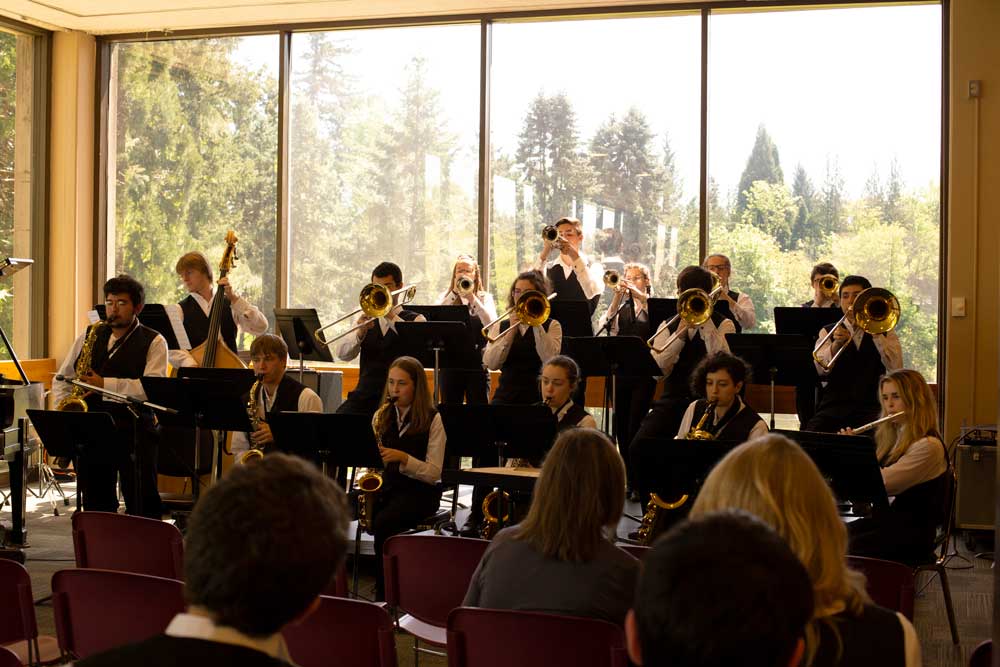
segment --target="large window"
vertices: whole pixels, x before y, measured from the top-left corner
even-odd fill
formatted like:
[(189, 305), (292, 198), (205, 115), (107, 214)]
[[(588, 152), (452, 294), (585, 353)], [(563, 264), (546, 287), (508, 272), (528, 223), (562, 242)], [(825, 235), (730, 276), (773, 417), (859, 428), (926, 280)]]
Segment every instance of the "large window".
[(816, 262), (831, 261), (843, 276), (857, 273), (894, 292), (902, 304), (899, 329), (906, 365), (922, 371), (931, 382), (936, 378), (939, 250), (941, 7), (926, 6), (713, 14), (710, 22), (709, 109), (710, 172), (711, 180), (709, 251), (729, 254), (734, 267), (733, 286), (746, 291), (755, 301), (759, 331), (773, 331), (773, 306), (796, 305), (811, 298), (810, 269)]
[(460, 252), (476, 255), (479, 103), (479, 24), (308, 33), (293, 35), (290, 143), (290, 197), (289, 304), (317, 308), (325, 319), (357, 309), (359, 290), (369, 281), (372, 269), (383, 260), (399, 264), (406, 283), (420, 282), (416, 302), (433, 303), (448, 284), (453, 261)]
[(584, 251), (612, 265), (635, 260), (651, 267), (655, 295), (673, 295), (677, 268), (698, 260), (698, 182), (700, 18), (696, 15), (530, 23), (503, 23), (493, 26), (491, 111), (492, 175), (490, 277), (495, 296), (502, 302), (517, 271), (537, 261), (541, 248), (541, 228), (564, 216), (575, 216), (584, 223)]
[(112, 52), (113, 91), (109, 122), (108, 217), (109, 273), (127, 272), (145, 284), (148, 303), (174, 303), (186, 294), (174, 270), (176, 259), (189, 250), (203, 251), (213, 268), (221, 259), (226, 231), (235, 230), (241, 260), (229, 276), (235, 290), (272, 318), (275, 295), (277, 183), (277, 87), (278, 36), (247, 37), (116, 44)]

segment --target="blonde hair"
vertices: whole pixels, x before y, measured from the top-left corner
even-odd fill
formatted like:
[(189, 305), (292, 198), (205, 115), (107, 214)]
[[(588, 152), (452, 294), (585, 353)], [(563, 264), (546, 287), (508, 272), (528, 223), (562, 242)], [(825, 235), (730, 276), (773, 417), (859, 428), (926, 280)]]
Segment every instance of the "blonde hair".
[(463, 262), (473, 265), (475, 270), (474, 283), (473, 291), (478, 296), (484, 293), (479, 263), (475, 257), (464, 253), (457, 255), (453, 268), (449, 289), (454, 289), (458, 265)]
[[(436, 412), (434, 408), (430, 390), (422, 364), (417, 359), (407, 356), (402, 356), (392, 362), (389, 369), (400, 368), (409, 375), (414, 385), (414, 393), (409, 412), (410, 425), (409, 432), (414, 433), (422, 433), (428, 431)], [(387, 379), (382, 394), (381, 405), (388, 401), (389, 388)]]
[(633, 262), (629, 262), (624, 264), (622, 271), (622, 278), (628, 273), (628, 271), (633, 269), (638, 270), (646, 281), (647, 284), (646, 289), (647, 294), (651, 294), (652, 287), (649, 267), (643, 263)]
[(624, 464), (613, 444), (604, 433), (592, 428), (574, 428), (562, 432), (546, 457), (534, 489), (531, 506), (527, 516), (516, 529), (515, 538), (527, 542), (545, 556), (563, 561), (586, 562), (594, 558), (601, 543), (607, 540), (606, 532), (616, 526), (624, 508), (625, 480)]
[[(877, 428), (875, 435), (877, 457), (883, 466), (890, 465), (900, 459), (913, 443), (925, 437), (931, 436), (941, 440), (936, 402), (928, 384), (919, 372), (911, 369), (899, 369), (885, 374), (879, 381), (879, 399), (885, 382), (892, 381), (896, 386), (905, 410), (905, 417), (894, 423), (890, 422), (882, 424)], [(884, 407), (880, 416), (887, 416)]]
[(179, 275), (189, 269), (197, 270), (207, 276), (210, 283), (214, 280), (213, 272), (205, 256), (201, 252), (193, 251), (184, 254), (178, 260), (175, 266), (175, 272)]
[(806, 630), (810, 658), (815, 653), (819, 635), (816, 623), (843, 604), (849, 614), (858, 615), (870, 600), (865, 590), (864, 576), (846, 566), (847, 531), (839, 516), (833, 495), (815, 464), (796, 443), (779, 434), (768, 434), (745, 443), (730, 451), (709, 474), (692, 508), (691, 516), (696, 517), (715, 511), (734, 508), (749, 511), (773, 527), (786, 541), (808, 571), (814, 590), (814, 616)]

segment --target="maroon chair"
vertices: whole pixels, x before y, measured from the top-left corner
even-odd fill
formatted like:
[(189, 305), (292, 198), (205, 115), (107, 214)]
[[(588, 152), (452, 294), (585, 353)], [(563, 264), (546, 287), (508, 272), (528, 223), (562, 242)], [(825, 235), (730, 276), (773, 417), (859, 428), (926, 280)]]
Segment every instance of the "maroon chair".
[(490, 542), (478, 539), (431, 535), (396, 535), (385, 543), (383, 560), (385, 579), (386, 602), (391, 607), (405, 612), (398, 620), (398, 627), (414, 636), (414, 664), (419, 660), (419, 651), (442, 655), (439, 651), (433, 651), (419, 647), (420, 640), (440, 648), (447, 644), (446, 628), (449, 612), (463, 603), (472, 575)]
[(397, 663), (393, 623), (387, 611), (381, 606), (367, 602), (325, 595), (320, 597), (320, 607), (300, 622), (285, 627), (282, 632), (293, 661), (302, 667), (322, 667), (334, 663), (341, 667), (396, 667)]
[(23, 667), (24, 664), (18, 654), (11, 650), (0, 646), (0, 667)]
[(449, 667), (505, 667), (512, 664), (521, 667), (547, 667), (551, 665), (573, 665), (577, 667), (624, 667), (628, 664), (624, 633), (621, 627), (603, 620), (532, 612), (461, 607), (449, 613), (447, 625), (447, 650)]
[(77, 567), (113, 570), (179, 580), (183, 580), (183, 537), (175, 526), (157, 520), (114, 513), (85, 511), (76, 513), (72, 516), (72, 526), (74, 549)]
[(909, 620), (913, 620), (915, 595), (913, 570), (905, 564), (885, 560), (855, 556), (847, 556), (848, 567), (864, 574), (867, 580), (866, 588), (873, 601), (880, 606), (902, 613)]
[(322, 595), (333, 597), (345, 598), (349, 597), (349, 591), (348, 580), (346, 572), (346, 567), (342, 564), (338, 569), (334, 578), (323, 591)]
[(52, 661), (62, 656), (55, 637), (47, 636), (39, 636), (37, 625), (30, 576), (22, 564), (11, 560), (0, 559), (0, 645), (17, 657), (18, 665)]
[(183, 583), (177, 580), (123, 572), (93, 569), (68, 569), (56, 572), (52, 577), (53, 608), (56, 630), (60, 649), (76, 658), (85, 658), (96, 653), (123, 645), (144, 640), (164, 632), (173, 617), (184, 610)]
[(616, 546), (625, 551), (640, 561), (649, 553), (651, 547), (647, 546), (624, 543), (618, 543)]
[(992, 640), (985, 640), (976, 646), (972, 652), (969, 659), (969, 667), (992, 667)]

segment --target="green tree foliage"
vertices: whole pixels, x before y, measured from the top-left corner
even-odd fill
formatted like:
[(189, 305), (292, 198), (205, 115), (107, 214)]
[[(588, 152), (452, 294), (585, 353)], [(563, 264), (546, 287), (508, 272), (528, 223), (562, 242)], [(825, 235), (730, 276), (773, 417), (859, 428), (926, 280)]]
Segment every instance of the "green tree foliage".
[[(0, 32), (0, 258), (13, 255), (14, 203), (15, 108), (16, 104), (16, 46), (17, 38), (11, 34)], [(8, 333), (12, 333), (13, 323), (12, 292), (7, 285), (0, 286), (0, 324)], [(0, 357), (7, 358), (6, 347), (0, 347)]]
[(762, 181), (772, 184), (781, 184), (784, 180), (777, 148), (762, 124), (758, 129), (754, 145), (739, 181), (736, 205), (736, 212), (741, 220), (744, 212), (748, 207), (747, 197), (753, 182)]
[(793, 180), (792, 193), (797, 209), (792, 230), (792, 238), (801, 245), (814, 245), (822, 240), (822, 232), (813, 220), (817, 206), (817, 202), (815, 189), (804, 167), (800, 163), (796, 168)]
[(783, 251), (793, 247), (793, 227), (795, 223), (798, 207), (795, 199), (783, 183), (771, 183), (761, 180), (753, 182), (746, 194), (746, 205), (740, 223), (758, 228), (773, 239)]

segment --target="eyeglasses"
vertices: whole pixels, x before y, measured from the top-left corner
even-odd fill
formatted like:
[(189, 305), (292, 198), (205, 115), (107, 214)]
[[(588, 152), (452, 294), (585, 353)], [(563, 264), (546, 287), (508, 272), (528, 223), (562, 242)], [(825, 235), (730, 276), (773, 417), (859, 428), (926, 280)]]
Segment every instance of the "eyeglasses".
[(715, 272), (723, 270), (727, 270), (731, 268), (731, 265), (727, 264), (720, 264), (718, 265), (707, 265), (703, 267), (711, 271)]
[(113, 307), (122, 308), (129, 306), (131, 303), (129, 300), (121, 299), (116, 300), (108, 299), (104, 302), (105, 307), (109, 309)]

